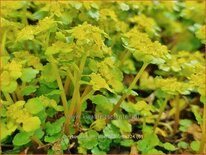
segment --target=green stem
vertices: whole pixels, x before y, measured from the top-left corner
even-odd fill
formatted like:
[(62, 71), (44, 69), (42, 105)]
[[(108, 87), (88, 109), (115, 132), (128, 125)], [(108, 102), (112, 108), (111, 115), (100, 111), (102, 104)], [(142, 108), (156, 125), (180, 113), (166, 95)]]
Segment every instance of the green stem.
[(127, 50), (125, 51), (124, 51), (120, 58), (120, 66), (123, 65), (124, 61), (130, 56), (131, 52)]
[(61, 93), (62, 94), (60, 94), (64, 110), (64, 114), (66, 118), (68, 114), (68, 107), (67, 102), (66, 95), (64, 91), (64, 89), (60, 75), (58, 69), (57, 65), (53, 57), (52, 56), (50, 57), (51, 61), (52, 67), (54, 71), (54, 75), (55, 74), (58, 86)]
[(24, 15), (22, 17), (22, 22), (25, 26), (28, 25), (27, 16), (27, 8), (26, 4), (23, 8), (23, 13)]
[(91, 88), (92, 87), (87, 87), (84, 92), (81, 97), (80, 100), (77, 105), (78, 106), (76, 114), (76, 121), (75, 122), (76, 132), (78, 132), (80, 123), (81, 114), (82, 110), (81, 112), (81, 107), (82, 103), (83, 103), (93, 95), (95, 91), (91, 89), (92, 90), (88, 89), (87, 88)]
[(154, 133), (158, 125), (161, 118), (163, 112), (167, 104), (168, 100), (168, 98), (165, 98), (165, 99), (162, 106), (160, 107), (160, 111), (156, 121), (153, 128), (153, 131)]
[(3, 33), (1, 46), (2, 54), (3, 55), (9, 55), (5, 48), (6, 41), (7, 35), (8, 30), (4, 30), (6, 31)]
[(42, 147), (44, 145), (38, 137), (34, 136), (32, 136), (31, 139), (32, 141), (39, 145), (39, 147)]
[[(85, 64), (86, 63), (87, 55), (84, 55), (81, 60), (79, 68), (79, 72), (74, 72), (74, 76), (76, 81), (75, 82), (74, 88), (75, 87), (72, 98), (71, 103), (70, 105), (68, 114), (65, 123), (65, 134), (67, 135), (71, 134), (70, 133), (69, 129), (71, 121), (69, 120), (71, 119), (74, 112), (75, 105), (78, 103), (79, 103), (80, 97), (80, 90), (79, 92), (80, 85), (81, 75), (82, 75)], [(76, 110), (79, 111), (79, 108), (81, 111), (81, 107), (78, 105)]]
[[(134, 87), (144, 71), (148, 65), (148, 63), (143, 63), (142, 67), (141, 68), (130, 85), (128, 89), (128, 92), (130, 92)], [(122, 96), (118, 101), (111, 112), (110, 112), (108, 117), (107, 117), (105, 121), (106, 121), (107, 124), (110, 120), (109, 120), (113, 115), (119, 108), (121, 104), (126, 98), (126, 97), (129, 95), (125, 93), (125, 94), (122, 95)]]
[(41, 140), (37, 137), (36, 136), (32, 136), (31, 139), (34, 143), (38, 144), (37, 150), (38, 149), (43, 148), (46, 153), (47, 149), (43, 147), (44, 145)]
[(20, 92), (20, 88), (16, 87), (18, 88), (15, 90), (16, 97), (17, 95), (17, 100), (19, 101), (20, 100), (24, 100), (24, 99)]
[(69, 129), (73, 113), (75, 106), (76, 100), (78, 97), (78, 90), (79, 88), (78, 89), (79, 82), (77, 74), (76, 76), (76, 71), (74, 74), (75, 79), (76, 79), (74, 87), (75, 87), (71, 101), (69, 108), (68, 114), (66, 118), (65, 125), (65, 131), (64, 131), (66, 135), (69, 135), (69, 131), (70, 133)]
[(174, 134), (177, 132), (179, 123), (180, 107), (179, 106), (179, 96), (176, 96), (175, 103), (176, 110), (175, 113), (175, 119), (174, 130)]
[(64, 84), (64, 90), (66, 94), (66, 95), (70, 94), (68, 93), (70, 84), (70, 80), (69, 76), (67, 76)]
[(14, 102), (18, 101), (17, 100), (16, 95), (14, 92), (11, 94)]
[(10, 103), (14, 103), (11, 97), (8, 93), (3, 92), (3, 94), (6, 100), (10, 102)]
[(198, 153), (201, 154), (205, 154), (206, 152), (206, 103), (204, 103), (203, 114), (203, 118), (202, 133), (202, 138), (200, 143), (200, 147)]

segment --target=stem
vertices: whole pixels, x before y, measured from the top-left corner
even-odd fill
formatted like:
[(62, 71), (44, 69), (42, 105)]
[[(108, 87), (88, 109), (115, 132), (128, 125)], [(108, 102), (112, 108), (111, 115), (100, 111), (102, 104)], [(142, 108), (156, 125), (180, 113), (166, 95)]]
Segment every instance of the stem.
[(23, 13), (24, 15), (22, 17), (22, 22), (25, 26), (28, 25), (27, 17), (26, 13), (27, 15), (27, 8), (26, 4), (23, 8)]
[(17, 97), (18, 102), (20, 100), (24, 100), (23, 96), (21, 96), (19, 89), (20, 88), (17, 88), (15, 93)]
[[(130, 85), (128, 89), (128, 92), (130, 92), (134, 87), (139, 79), (143, 72), (146, 68), (148, 65), (148, 63), (143, 63), (142, 67), (141, 68)], [(122, 95), (122, 96), (118, 101), (111, 112), (110, 112), (108, 117), (107, 117), (105, 121), (107, 122), (105, 123), (108, 123), (110, 118), (111, 118), (114, 113), (118, 110), (121, 104), (125, 99), (125, 98), (129, 95), (125, 93), (125, 94)]]
[(2, 55), (3, 55), (6, 54), (4, 55), (9, 55), (5, 48), (6, 41), (7, 35), (8, 30), (4, 30), (6, 31), (4, 32), (2, 38), (1, 49), (3, 54)]
[(91, 89), (90, 91), (91, 86), (90, 86), (88, 87), (87, 87), (81, 97), (79, 102), (78, 102), (77, 106), (80, 106), (77, 108), (76, 117), (75, 125), (76, 129), (76, 132), (78, 132), (80, 123), (81, 114), (82, 110), (81, 112), (81, 107), (82, 103), (92, 96), (93, 95), (95, 91)]
[(17, 100), (16, 95), (14, 92), (11, 94), (14, 102), (18, 101)]
[(131, 52), (127, 50), (121, 55), (120, 60), (120, 67), (124, 62), (125, 60), (130, 56)]
[(69, 76), (67, 76), (64, 84), (64, 90), (67, 95), (68, 93), (68, 92), (70, 84), (70, 80)]
[(164, 101), (162, 106), (161, 106), (159, 114), (157, 119), (153, 128), (153, 131), (154, 133), (158, 125), (163, 112), (167, 104), (168, 98), (165, 98), (165, 101)]
[(54, 74), (56, 75), (56, 78), (59, 89), (61, 93), (62, 94), (60, 94), (64, 110), (64, 114), (66, 118), (68, 114), (68, 107), (67, 102), (66, 95), (64, 91), (64, 89), (60, 75), (58, 69), (57, 65), (53, 57), (51, 55), (50, 59), (51, 57), (51, 62), (53, 70), (54, 70)]
[(42, 147), (44, 145), (38, 137), (34, 136), (32, 136), (31, 139), (32, 141), (39, 145), (39, 147)]
[[(67, 115), (65, 123), (65, 134), (68, 135), (69, 135), (69, 127), (71, 122), (70, 120), (72, 117), (76, 103), (78, 103), (80, 99), (80, 91), (79, 93), (80, 84), (81, 76), (86, 62), (87, 56), (88, 55), (84, 55), (82, 58), (81, 63), (80, 61), (79, 72), (74, 72), (74, 76), (76, 81), (75, 82), (75, 86), (74, 84), (75, 89), (74, 90), (73, 95), (69, 109), (68, 115)], [(81, 107), (79, 106), (77, 106), (77, 112), (80, 109), (81, 112)]]
[(203, 115), (203, 119), (202, 132), (202, 137), (199, 150), (198, 153), (201, 154), (202, 152), (202, 154), (206, 153), (206, 103), (204, 103)]
[(69, 108), (68, 114), (66, 118), (65, 125), (64, 123), (65, 129), (65, 131), (64, 131), (66, 135), (69, 135), (69, 127), (71, 123), (71, 121), (70, 121), (72, 118), (73, 113), (76, 101), (77, 97), (78, 99), (79, 87), (79, 83), (78, 76), (76, 72), (74, 72), (74, 76), (76, 80), (75, 83), (74, 87), (75, 86), (71, 102)]
[(34, 143), (38, 144), (37, 150), (38, 149), (43, 148), (46, 153), (47, 149), (43, 147), (44, 145), (38, 137), (34, 136), (32, 136), (31, 139)]
[(3, 92), (3, 94), (6, 100), (10, 102), (10, 103), (14, 103), (11, 97), (8, 93)]
[(176, 96), (175, 107), (176, 105), (175, 118), (174, 130), (174, 134), (177, 132), (179, 123), (180, 107), (179, 106), (179, 96)]

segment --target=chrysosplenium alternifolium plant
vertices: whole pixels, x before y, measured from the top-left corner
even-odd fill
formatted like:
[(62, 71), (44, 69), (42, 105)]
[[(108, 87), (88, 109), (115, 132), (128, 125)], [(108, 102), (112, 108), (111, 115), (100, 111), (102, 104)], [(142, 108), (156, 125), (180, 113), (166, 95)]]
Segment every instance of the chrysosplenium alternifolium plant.
[[(51, 2), (29, 1), (2, 2), (1, 11), (1, 28), (2, 32), (1, 43), (1, 92), (2, 96), (0, 104), (1, 110), (0, 137), (2, 145), (0, 151), (2, 153), (37, 153), (60, 154), (67, 153), (100, 154), (129, 152), (133, 154), (147, 154), (182, 153), (186, 152), (195, 153), (205, 153), (205, 121), (206, 110), (205, 101), (205, 56), (203, 50), (205, 39), (204, 7), (201, 0), (192, 2), (179, 2), (175, 1), (167, 2), (78, 2), (55, 1)], [(185, 139), (189, 134), (192, 139)], [(181, 137), (173, 136), (177, 134)]]

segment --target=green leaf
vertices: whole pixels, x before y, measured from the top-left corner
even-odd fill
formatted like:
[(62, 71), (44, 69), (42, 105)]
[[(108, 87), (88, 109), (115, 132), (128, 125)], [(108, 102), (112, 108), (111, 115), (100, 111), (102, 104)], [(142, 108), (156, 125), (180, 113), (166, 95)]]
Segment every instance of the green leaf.
[(38, 11), (31, 15), (33, 16), (31, 18), (35, 20), (40, 20), (47, 16), (48, 12), (46, 11), (42, 11), (40, 10)]
[(192, 111), (195, 116), (195, 118), (200, 126), (203, 124), (203, 117), (202, 117), (200, 112), (199, 111), (199, 107), (195, 105), (190, 106), (192, 107)]
[(60, 139), (60, 138), (62, 134), (60, 133), (56, 133), (58, 134), (55, 134), (51, 136), (46, 136), (44, 137), (44, 141), (49, 143), (53, 143)]
[(178, 149), (173, 145), (170, 143), (167, 142), (162, 145), (165, 149), (169, 151), (174, 151)]
[(12, 143), (16, 146), (21, 146), (26, 144), (30, 142), (30, 140), (31, 134), (26, 132), (21, 132), (17, 134), (16, 134), (13, 139)]
[(200, 141), (192, 141), (190, 144), (190, 146), (192, 149), (193, 150), (197, 152), (198, 152), (200, 145)]
[(121, 132), (126, 132), (130, 133), (132, 131), (132, 127), (130, 123), (129, 124), (128, 120), (113, 120), (112, 123), (113, 124), (120, 129)]
[(56, 80), (56, 77), (54, 71), (53, 72), (51, 63), (47, 63), (43, 68), (42, 73), (42, 77), (45, 81), (50, 82), (52, 82)]
[(104, 154), (108, 154), (106, 152), (102, 151), (97, 147), (96, 147), (91, 150), (92, 154), (97, 154), (99, 155)]
[(180, 148), (187, 149), (189, 145), (189, 144), (183, 141), (180, 141), (178, 144), (179, 149)]
[(69, 140), (68, 136), (64, 135), (63, 135), (61, 139), (61, 143), (60, 141), (61, 145), (61, 149), (64, 150), (68, 149), (69, 144)]
[(121, 146), (130, 147), (132, 146), (134, 142), (133, 141), (132, 139), (127, 139), (120, 142), (120, 144)]
[(116, 139), (120, 137), (120, 133), (118, 128), (112, 124), (108, 124), (104, 129), (103, 132), (106, 137), (110, 139)]
[(37, 90), (36, 86), (32, 85), (28, 85), (30, 86), (27, 86), (21, 90), (21, 95), (23, 96), (27, 96), (33, 93)]
[(154, 148), (150, 150), (146, 153), (149, 154), (165, 154), (163, 152)]
[(7, 85), (3, 85), (2, 83), (2, 87), (1, 87), (3, 92), (8, 93), (12, 93), (16, 90), (17, 86), (17, 82), (13, 80)]
[(122, 11), (127, 11), (131, 8), (128, 7), (130, 6), (125, 3), (120, 3), (119, 6)]
[(105, 114), (107, 114), (113, 109), (113, 105), (105, 96), (101, 95), (96, 95), (91, 97), (92, 103), (96, 104), (97, 106), (96, 105), (96, 110)]
[(73, 49), (73, 47), (72, 46), (68, 44), (63, 42), (58, 41), (54, 43), (53, 42), (52, 46), (48, 47), (46, 50), (45, 54), (47, 55), (51, 55), (59, 53), (66, 53), (66, 54), (71, 52)]
[(93, 129), (95, 129), (97, 131), (101, 131), (106, 125), (105, 119), (98, 119), (92, 123), (90, 127)]
[(39, 98), (31, 98), (33, 99), (29, 99), (27, 103), (25, 105), (26, 110), (27, 109), (29, 113), (33, 114), (37, 114), (38, 113), (44, 109), (44, 106), (42, 102)]
[(100, 149), (105, 151), (109, 151), (111, 142), (112, 142), (112, 140), (108, 138), (103, 135), (99, 135), (98, 140), (98, 145)]
[(38, 129), (34, 132), (34, 136), (35, 136), (40, 139), (44, 136), (44, 131), (40, 128)]
[(35, 116), (36, 117), (31, 117), (27, 119), (23, 122), (23, 130), (26, 130), (24, 131), (29, 132), (37, 130), (39, 127), (40, 129), (40, 126), (41, 122), (39, 118)]
[(39, 72), (39, 71), (34, 69), (30, 67), (31, 68), (23, 68), (22, 70), (22, 74), (21, 78), (23, 82), (31, 82), (31, 80), (33, 80)]
[(158, 135), (151, 133), (153, 134), (148, 134), (144, 135), (144, 138), (143, 139), (138, 141), (137, 144), (138, 149), (143, 153), (148, 153), (149, 150), (154, 149), (155, 146), (159, 145), (160, 142), (157, 136)]
[(184, 131), (183, 132), (187, 131), (188, 127), (192, 124), (192, 121), (188, 119), (181, 119), (180, 122), (180, 128), (179, 126), (180, 131)]
[(47, 135), (54, 135), (60, 132), (62, 128), (64, 121), (65, 123), (65, 119), (66, 118), (62, 117), (53, 123), (47, 122), (45, 126)]
[(80, 133), (80, 135), (78, 137), (78, 143), (79, 143), (81, 147), (88, 149), (91, 149), (95, 147), (96, 145), (97, 147), (98, 142), (98, 138), (99, 134), (94, 130), (90, 130), (88, 131), (84, 132), (86, 133)]
[(33, 40), (34, 38), (34, 32), (35, 34), (34, 27), (32, 26), (27, 26), (23, 28), (17, 35), (17, 37), (16, 41), (21, 42), (28, 40)]

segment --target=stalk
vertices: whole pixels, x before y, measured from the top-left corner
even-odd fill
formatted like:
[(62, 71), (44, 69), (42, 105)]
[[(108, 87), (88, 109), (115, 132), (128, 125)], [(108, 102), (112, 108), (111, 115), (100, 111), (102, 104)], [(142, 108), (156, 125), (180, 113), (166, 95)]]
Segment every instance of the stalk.
[(130, 56), (131, 52), (127, 50), (122, 54), (122, 56), (120, 58), (120, 66), (123, 64), (126, 59)]
[(70, 80), (69, 76), (67, 76), (64, 84), (64, 90), (67, 95), (68, 93), (68, 92), (70, 84)]
[(54, 71), (54, 75), (55, 74), (58, 86), (61, 93), (62, 94), (60, 94), (64, 110), (64, 114), (66, 118), (68, 115), (68, 107), (67, 102), (66, 95), (64, 91), (64, 89), (60, 75), (58, 70), (57, 63), (56, 65), (54, 58), (52, 56), (50, 57), (51, 61), (52, 67)]
[(179, 109), (179, 96), (176, 96), (175, 107), (176, 107), (175, 118), (174, 130), (174, 134), (177, 132), (179, 123), (180, 107)]
[[(72, 117), (74, 110), (75, 106), (78, 102), (80, 99), (80, 90), (79, 92), (80, 84), (81, 76), (86, 62), (87, 56), (88, 55), (84, 55), (82, 58), (81, 62), (80, 63), (79, 70), (78, 74), (77, 72), (74, 72), (75, 82), (74, 88), (75, 87), (72, 98), (71, 103), (70, 105), (68, 114), (66, 118), (65, 127), (65, 134), (68, 135), (69, 135), (69, 127), (71, 122), (70, 120)], [(77, 109), (78, 112), (80, 110), (81, 112), (81, 106), (79, 106), (78, 104)]]
[(165, 101), (164, 101), (162, 106), (161, 106), (159, 114), (157, 119), (155, 123), (153, 129), (153, 131), (154, 133), (158, 125), (163, 112), (167, 104), (168, 98), (165, 98)]
[(93, 95), (95, 91), (93, 90), (92, 90), (91, 86), (87, 86), (80, 99), (77, 105), (78, 109), (77, 107), (76, 118), (75, 124), (76, 130), (76, 132), (78, 132), (80, 123), (81, 113), (82, 113), (81, 108), (82, 103), (92, 96)]
[(8, 93), (3, 92), (3, 94), (6, 100), (10, 102), (10, 103), (14, 103), (11, 97)]
[(17, 88), (15, 92), (15, 93), (17, 97), (18, 102), (20, 100), (24, 100), (23, 96), (20, 94), (20, 91), (18, 87)]
[(14, 102), (18, 101), (17, 100), (15, 93), (13, 93), (11, 94)]
[[(148, 65), (148, 63), (143, 63), (142, 67), (141, 68), (130, 85), (128, 89), (128, 92), (132, 90), (136, 84), (142, 74)], [(111, 112), (109, 114), (105, 121), (107, 122), (105, 123), (108, 123), (110, 118), (112, 117), (114, 113), (118, 110), (121, 104), (126, 98), (126, 97), (129, 95), (125, 93), (125, 94), (122, 95), (122, 96), (118, 101)]]
[(32, 136), (31, 139), (32, 141), (39, 145), (39, 147), (42, 147), (44, 145), (38, 137), (34, 136)]
[(3, 33), (1, 46), (2, 54), (3, 55), (9, 55), (5, 48), (6, 41), (7, 35), (8, 30), (4, 30), (6, 31)]

